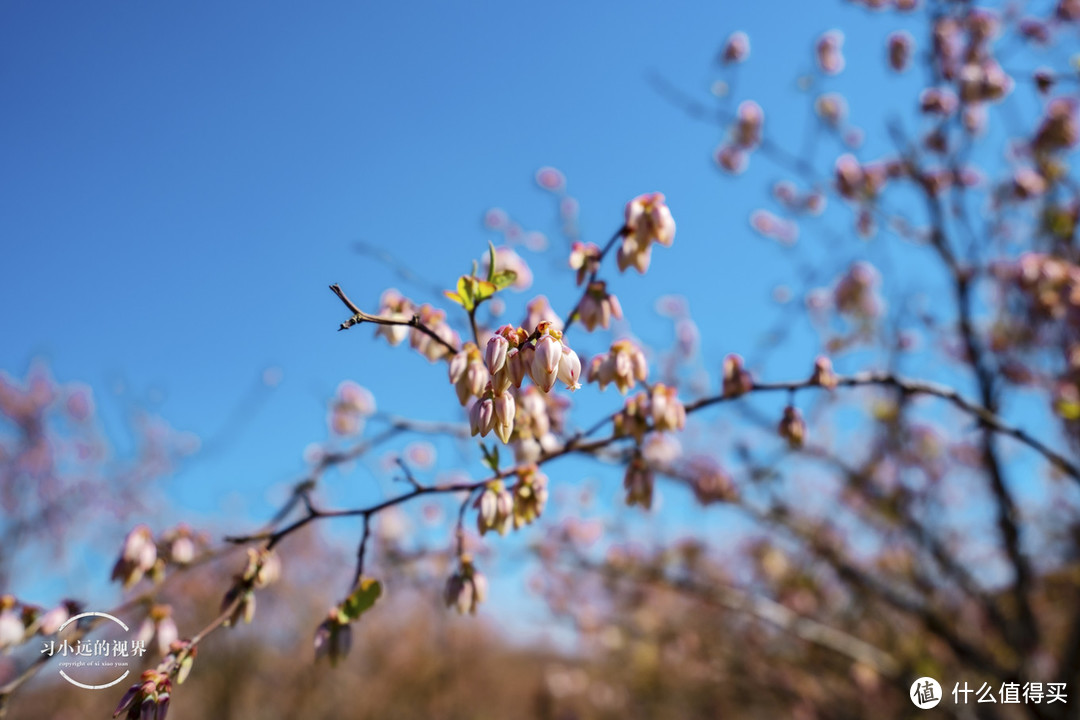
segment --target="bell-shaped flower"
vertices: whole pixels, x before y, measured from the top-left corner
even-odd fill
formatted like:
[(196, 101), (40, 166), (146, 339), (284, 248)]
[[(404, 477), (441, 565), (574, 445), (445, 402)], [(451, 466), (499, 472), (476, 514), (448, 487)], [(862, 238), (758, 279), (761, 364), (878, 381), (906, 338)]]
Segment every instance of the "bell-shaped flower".
[(824, 356), (820, 356), (815, 360), (814, 369), (810, 381), (813, 384), (830, 390), (836, 388), (839, 379), (834, 371), (830, 358)]
[(504, 443), (508, 443), (514, 428), (515, 405), (514, 396), (507, 392), (493, 396), (494, 422), (493, 428), (497, 437)]
[[(381, 296), (378, 316), (398, 321), (406, 324), (413, 316), (415, 309), (411, 301), (394, 288), (385, 290)], [(396, 346), (402, 342), (408, 337), (410, 328), (405, 324), (394, 325), (378, 324), (375, 333), (376, 337), (385, 337), (390, 344)]]
[(488, 340), (485, 351), (485, 361), (488, 372), (494, 375), (504, 368), (506, 360), (507, 353), (510, 347), (508, 340), (503, 335), (495, 334)]
[(677, 399), (677, 389), (658, 382), (652, 389), (650, 399), (650, 410), (654, 428), (659, 431), (682, 430), (686, 423), (686, 411), (684, 405)]
[(535, 384), (545, 392), (549, 392), (553, 387), (558, 375), (559, 365), (562, 358), (562, 344), (560, 340), (551, 335), (543, 335), (536, 341), (535, 350), (530, 369), (530, 374)]
[(802, 447), (805, 441), (806, 429), (805, 423), (799, 410), (792, 405), (788, 405), (785, 409), (781, 420), (778, 426), (778, 434), (783, 438), (787, 440), (790, 447), (794, 449), (798, 449)]
[(474, 502), (473, 506), (477, 511), (477, 527), (481, 537), (492, 529), (501, 535), (505, 535), (509, 529), (514, 509), (514, 498), (501, 481), (496, 481), (488, 484)]
[(121, 554), (113, 568), (112, 579), (121, 581), (125, 589), (132, 587), (148, 572), (153, 569), (157, 560), (157, 550), (152, 533), (147, 525), (141, 524), (131, 530), (125, 539)]
[(736, 354), (728, 354), (723, 363), (722, 389), (724, 397), (737, 397), (751, 391), (753, 387), (753, 382), (750, 374), (744, 367), (742, 357)]
[(493, 428), (495, 419), (493, 400), (489, 397), (485, 397), (476, 401), (469, 410), (470, 430), (473, 436), (479, 435), (484, 438)]
[(563, 382), (570, 391), (575, 391), (581, 387), (580, 379), (581, 373), (581, 364), (580, 359), (576, 352), (563, 343), (561, 357), (559, 363), (557, 377), (559, 381)]
[(617, 264), (621, 272), (632, 266), (642, 274), (648, 269), (651, 253), (651, 244), (655, 242), (665, 246), (671, 246), (675, 233), (675, 223), (662, 193), (650, 193), (637, 196), (626, 205), (623, 239), (617, 253)]
[(540, 471), (534, 463), (520, 469), (518, 473), (518, 479), (511, 491), (513, 498), (513, 521), (516, 529), (535, 521), (541, 514), (546, 504), (548, 497), (548, 477)]
[(647, 510), (651, 509), (653, 500), (653, 493), (655, 481), (654, 473), (646, 461), (640, 457), (635, 457), (628, 463), (624, 477), (624, 488), (626, 492), (626, 502), (628, 506), (638, 505)]
[(458, 570), (449, 578), (444, 593), (444, 600), (447, 606), (454, 608), (461, 614), (475, 614), (478, 605), (486, 599), (487, 593), (487, 580), (475, 567), (469, 555), (464, 553), (460, 558)]
[(314, 639), (315, 658), (316, 662), (325, 656), (333, 667), (350, 653), (352, 643), (352, 630), (349, 622), (343, 622), (339, 608), (330, 609), (329, 617), (320, 624), (316, 631)]
[(609, 329), (612, 318), (621, 319), (623, 315), (620, 303), (615, 295), (608, 293), (605, 282), (600, 281), (590, 283), (578, 306), (578, 314), (583, 324), (587, 330), (592, 331), (598, 326), (604, 329)]

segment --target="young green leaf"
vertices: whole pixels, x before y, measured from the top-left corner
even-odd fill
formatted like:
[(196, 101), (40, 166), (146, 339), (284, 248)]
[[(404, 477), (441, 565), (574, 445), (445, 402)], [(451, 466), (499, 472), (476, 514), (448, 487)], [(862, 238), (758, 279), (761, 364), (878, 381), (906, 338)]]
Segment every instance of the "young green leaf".
[(361, 578), (356, 587), (341, 605), (341, 613), (347, 621), (353, 621), (359, 618), (361, 614), (370, 609), (381, 595), (382, 591), (381, 583), (377, 580), (370, 578)]

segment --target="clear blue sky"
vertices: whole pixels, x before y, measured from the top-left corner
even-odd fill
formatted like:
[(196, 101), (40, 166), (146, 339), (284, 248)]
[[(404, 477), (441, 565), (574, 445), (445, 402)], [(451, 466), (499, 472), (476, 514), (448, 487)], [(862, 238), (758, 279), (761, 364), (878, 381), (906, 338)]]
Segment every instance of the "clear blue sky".
[[(780, 173), (758, 156), (738, 183), (722, 178), (709, 158), (720, 131), (689, 119), (649, 89), (647, 74), (656, 71), (706, 101), (718, 45), (734, 29), (750, 33), (753, 55), (739, 77), (738, 98), (753, 97), (766, 108), (769, 133), (799, 143), (807, 103), (793, 91), (795, 75), (810, 68), (812, 42), (819, 32), (839, 26), (847, 32), (848, 70), (830, 85), (863, 99), (851, 109), (856, 123), (881, 121), (880, 105), (902, 91), (911, 99), (916, 78), (891, 78), (883, 71), (883, 42), (894, 23), (838, 2), (717, 2), (383, 3), (327, 2), (45, 3), (8, 0), (0, 11), (0, 233), (4, 246), (0, 303), (0, 368), (19, 374), (32, 357), (47, 357), (61, 380), (83, 379), (104, 395), (118, 376), (137, 393), (161, 392), (157, 408), (176, 426), (213, 439), (267, 365), (283, 368), (284, 381), (222, 451), (194, 464), (165, 487), (176, 512), (259, 520), (271, 510), (266, 489), (297, 477), (305, 445), (325, 437), (323, 400), (347, 377), (372, 388), (382, 410), (429, 419), (455, 419), (459, 413), (441, 367), (372, 339), (370, 328), (335, 333), (345, 313), (326, 285), (339, 281), (361, 306), (374, 310), (381, 288), (398, 283), (387, 269), (350, 251), (356, 239), (388, 248), (422, 275), (449, 285), (486, 246), (481, 213), (496, 205), (560, 243), (551, 205), (531, 180), (536, 167), (552, 164), (565, 172), (581, 206), (585, 238), (600, 243), (619, 225), (625, 200), (646, 190), (666, 192), (679, 226), (674, 248), (656, 250), (649, 276), (621, 275), (613, 284), (639, 336), (666, 344), (670, 333), (650, 309), (659, 294), (685, 292), (704, 329), (706, 359), (714, 373), (724, 352), (748, 352), (774, 317), (770, 289), (793, 276), (778, 247), (753, 235), (745, 219)], [(563, 310), (574, 296), (562, 251), (536, 261), (539, 285)], [(804, 375), (817, 348), (797, 332), (790, 353), (772, 364), (778, 375)], [(836, 267), (880, 250), (854, 241), (829, 261)], [(617, 402), (611, 391), (577, 417), (587, 424)], [(687, 509), (665, 522), (705, 523), (706, 513)], [(605, 349), (604, 339), (576, 339), (589, 353)], [(870, 144), (868, 158), (889, 149)]]

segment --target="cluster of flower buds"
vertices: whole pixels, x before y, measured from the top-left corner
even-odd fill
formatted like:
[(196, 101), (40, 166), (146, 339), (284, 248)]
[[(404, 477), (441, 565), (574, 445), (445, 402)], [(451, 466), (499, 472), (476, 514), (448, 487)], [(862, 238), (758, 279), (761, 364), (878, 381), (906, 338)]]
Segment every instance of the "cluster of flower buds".
[(790, 447), (794, 449), (798, 449), (802, 447), (804, 443), (806, 434), (806, 427), (800, 411), (792, 405), (787, 405), (784, 410), (783, 415), (778, 425), (778, 434), (787, 441)]
[(570, 267), (576, 271), (576, 285), (581, 286), (587, 278), (593, 276), (600, 269), (601, 251), (599, 247), (593, 243), (574, 242), (572, 246), (569, 261)]
[(816, 46), (816, 58), (819, 69), (826, 75), (835, 75), (841, 73), (845, 66), (845, 61), (842, 51), (844, 36), (840, 30), (829, 30), (818, 39)]
[(126, 720), (165, 720), (170, 702), (172, 682), (169, 673), (156, 669), (149, 669), (142, 673), (140, 682), (130, 687), (121, 700), (113, 714), (114, 719), (126, 711)]
[(23, 643), (35, 635), (46, 637), (55, 634), (69, 619), (82, 611), (82, 604), (72, 600), (65, 600), (52, 609), (44, 611), (38, 606), (19, 603), (12, 594), (0, 596), (0, 652)]
[(871, 200), (880, 194), (888, 180), (904, 176), (908, 172), (905, 163), (898, 161), (890, 161), (861, 164), (852, 154), (844, 154), (837, 158), (834, 169), (834, 179), (837, 192), (846, 199), (856, 201)]
[(923, 90), (920, 94), (919, 100), (920, 108), (923, 113), (945, 117), (952, 115), (956, 110), (959, 104), (956, 94), (948, 88), (930, 87)]
[(621, 305), (616, 296), (608, 292), (605, 281), (595, 281), (589, 283), (577, 309), (577, 313), (586, 329), (591, 332), (598, 326), (606, 330), (610, 327), (611, 319), (621, 319), (623, 315)]
[(136, 639), (145, 646), (149, 646), (156, 637), (159, 652), (164, 657), (169, 653), (173, 643), (179, 639), (178, 629), (172, 615), (172, 606), (155, 604), (150, 609), (147, 616), (139, 628)]
[(445, 588), (444, 599), (446, 606), (455, 608), (459, 614), (475, 614), (477, 608), (487, 597), (487, 578), (475, 568), (470, 555), (462, 554), (459, 559), (459, 569), (449, 578)]
[(638, 382), (645, 382), (648, 375), (648, 366), (643, 350), (631, 340), (625, 339), (613, 342), (608, 353), (600, 354), (593, 357), (589, 364), (588, 381), (598, 383), (602, 391), (608, 384), (614, 383), (619, 392), (624, 395), (635, 387)]
[(482, 536), (491, 529), (504, 536), (509, 530), (512, 518), (514, 517), (514, 497), (502, 481), (497, 480), (488, 484), (476, 499), (473, 506), (477, 511), (477, 521), (478, 531)]
[(686, 408), (677, 396), (677, 388), (661, 383), (657, 383), (652, 387), (649, 399), (649, 407), (654, 429), (658, 431), (678, 431), (685, 429), (686, 419)]
[(647, 392), (640, 392), (625, 401), (623, 409), (616, 414), (613, 419), (615, 435), (621, 437), (631, 436), (640, 445), (649, 430), (672, 431), (684, 429), (686, 421), (686, 408), (678, 398), (676, 389), (659, 382)]
[(652, 507), (655, 478), (652, 468), (642, 457), (636, 456), (628, 463), (624, 477), (624, 488), (626, 492), (626, 502), (628, 506), (638, 505), (649, 511)]
[(724, 397), (738, 397), (749, 392), (753, 389), (753, 380), (749, 372), (744, 366), (744, 362), (741, 356), (737, 354), (728, 354), (724, 360), (722, 370), (722, 391)]
[(825, 356), (820, 356), (815, 360), (813, 372), (809, 381), (813, 384), (829, 390), (835, 389), (838, 383), (838, 378), (834, 370), (830, 359)]
[(197, 534), (184, 522), (164, 532), (161, 537), (160, 542), (159, 554), (165, 557), (167, 561), (179, 566), (185, 566), (194, 560), (198, 551), (206, 547), (207, 539), (204, 534)]
[(345, 380), (339, 385), (330, 409), (329, 422), (332, 433), (341, 436), (353, 435), (362, 431), (364, 419), (376, 412), (375, 398), (369, 390), (352, 381)]
[(539, 326), (542, 322), (547, 322), (549, 327), (559, 331), (563, 330), (563, 322), (559, 316), (552, 307), (546, 296), (540, 295), (526, 304), (526, 315), (520, 326), (524, 328), (534, 328)]
[(226, 627), (236, 625), (242, 618), (245, 623), (250, 623), (254, 616), (256, 604), (254, 590), (262, 588), (278, 580), (281, 574), (281, 564), (279, 556), (271, 550), (248, 548), (248, 562), (243, 572), (236, 576), (233, 584), (224, 596), (221, 606), (222, 613), (228, 611), (229, 615), (223, 623)]
[(1043, 320), (1071, 318), (1080, 321), (1080, 267), (1062, 259), (1043, 253), (1028, 252), (1024, 254), (1010, 267), (998, 269), (998, 274), (1005, 279), (1011, 279), (1029, 301), (1032, 314), (1036, 320)]
[(317, 628), (314, 639), (315, 656), (316, 662), (324, 657), (328, 658), (331, 665), (335, 666), (349, 654), (352, 644), (352, 630), (351, 625), (347, 618), (343, 618), (339, 607), (335, 607), (330, 610), (327, 618)]
[(899, 31), (891, 34), (887, 40), (888, 55), (889, 65), (894, 72), (904, 72), (908, 67), (912, 53), (912, 49), (914, 45), (914, 40), (910, 33), (906, 31)]
[[(525, 344), (519, 350), (528, 362), (521, 361), (524, 370), (536, 386), (546, 393), (550, 391), (557, 380), (563, 382), (568, 390), (574, 391), (580, 388), (581, 363), (579, 357), (569, 346), (564, 343), (562, 333), (550, 323), (541, 321), (534, 334), (538, 336), (536, 340)], [(520, 386), (516, 374), (511, 366), (516, 386)], [(510, 362), (509, 354), (506, 362)]]
[(411, 347), (433, 362), (450, 355), (450, 349), (446, 346), (457, 347), (460, 343), (460, 339), (457, 333), (447, 324), (445, 312), (426, 303), (420, 307), (416, 314), (419, 316), (419, 321), (444, 342), (437, 341), (429, 335), (415, 328), (411, 329), (410, 342)]
[(492, 430), (504, 445), (509, 442), (514, 427), (516, 408), (514, 396), (508, 391), (495, 395), (490, 382), (483, 396), (470, 408), (469, 415), (471, 434), (485, 437)]
[(761, 144), (765, 111), (753, 100), (744, 100), (737, 108), (730, 139), (720, 145), (716, 151), (715, 160), (724, 171), (735, 174), (740, 173), (747, 167), (749, 154)]
[(548, 477), (533, 464), (521, 468), (517, 474), (517, 482), (511, 487), (513, 522), (515, 529), (530, 524), (540, 517), (548, 499)]
[(125, 589), (129, 589), (137, 583), (148, 573), (155, 573), (159, 572), (157, 547), (151, 531), (148, 526), (141, 524), (133, 528), (126, 537), (120, 555), (113, 568), (111, 578), (115, 581), (121, 581)]
[(649, 429), (649, 398), (647, 393), (641, 392), (626, 398), (623, 409), (616, 413), (613, 419), (613, 426), (614, 434), (619, 437), (633, 437), (638, 445), (642, 442)]
[(672, 246), (675, 234), (675, 223), (662, 193), (648, 193), (636, 197), (627, 204), (621, 244), (617, 252), (617, 264), (621, 272), (632, 266), (640, 273), (646, 272), (651, 259), (651, 247), (654, 242), (664, 246)]
[(1014, 83), (996, 61), (987, 59), (980, 62), (970, 62), (963, 65), (958, 74), (957, 83), (960, 96), (963, 101), (968, 104), (975, 104), (999, 100), (1010, 92)]
[(874, 267), (864, 262), (855, 262), (837, 282), (833, 290), (833, 304), (840, 312), (856, 319), (864, 321), (875, 318), (881, 313), (881, 301), (877, 293), (877, 287), (880, 282), (880, 276)]
[[(462, 349), (450, 360), (448, 369), (450, 382), (454, 387), (459, 401), (462, 406), (466, 405), (471, 397), (480, 397), (484, 394), (485, 388), (489, 382), (489, 372), (479, 349), (475, 343), (467, 342)], [(501, 340), (505, 347), (506, 339), (496, 334), (491, 340)], [(492, 344), (489, 340), (487, 353), (490, 359), (492, 351)], [(505, 359), (505, 349), (501, 359)]]
[(544, 453), (558, 448), (558, 440), (553, 431), (554, 420), (552, 415), (553, 409), (558, 413), (558, 406), (552, 405), (564, 399), (551, 394), (545, 394), (532, 385), (519, 390), (517, 397), (517, 410), (514, 429), (516, 434), (516, 440), (514, 444), (515, 458), (520, 462), (534, 462)]
[[(415, 313), (415, 308), (412, 302), (397, 290), (390, 287), (381, 294), (378, 316), (406, 323), (411, 320)], [(394, 346), (398, 345), (408, 337), (410, 329), (407, 325), (377, 325), (376, 332), (376, 337), (380, 336), (385, 337), (390, 344)]]
[(741, 31), (736, 31), (729, 36), (725, 42), (719, 56), (719, 61), (723, 64), (736, 64), (744, 62), (749, 56), (750, 52), (750, 40), (747, 34)]
[(1043, 119), (1032, 142), (1032, 147), (1038, 152), (1044, 153), (1067, 149), (1075, 146), (1080, 138), (1080, 126), (1077, 119), (1077, 100), (1070, 98), (1056, 98), (1047, 104)]
[(730, 502), (736, 499), (738, 495), (734, 483), (729, 475), (717, 462), (714, 458), (704, 455), (697, 455), (688, 459), (680, 470), (680, 474), (689, 477), (691, 484), (691, 488), (697, 501), (702, 505), (706, 505), (718, 502)]

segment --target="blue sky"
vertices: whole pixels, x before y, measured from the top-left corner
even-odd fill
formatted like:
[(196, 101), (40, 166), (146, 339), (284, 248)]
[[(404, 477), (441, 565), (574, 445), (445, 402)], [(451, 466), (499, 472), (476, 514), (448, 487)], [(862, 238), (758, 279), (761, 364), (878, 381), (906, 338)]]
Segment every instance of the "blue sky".
[[(621, 275), (612, 282), (638, 336), (668, 343), (671, 331), (651, 310), (656, 296), (684, 292), (703, 327), (705, 359), (714, 376), (724, 353), (751, 349), (776, 316), (769, 299), (773, 285), (792, 277), (779, 248), (749, 231), (746, 214), (762, 204), (766, 183), (783, 175), (758, 156), (738, 183), (723, 179), (709, 159), (720, 132), (688, 118), (651, 90), (646, 77), (654, 71), (707, 101), (717, 47), (731, 31), (743, 29), (752, 37), (752, 60), (740, 70), (736, 97), (753, 97), (766, 108), (768, 133), (799, 142), (808, 101), (793, 91), (795, 76), (811, 68), (811, 46), (818, 33), (839, 25), (847, 32), (848, 71), (827, 86), (863, 99), (851, 109), (855, 122), (881, 121), (880, 104), (903, 92), (913, 99), (916, 77), (892, 78), (884, 71), (884, 38), (896, 24), (841, 2), (767, 2), (423, 3), (51, 3), (8, 1), (0, 14), (0, 235), (5, 241), (0, 296), (0, 368), (19, 374), (32, 357), (46, 357), (61, 380), (85, 379), (105, 398), (118, 378), (177, 426), (213, 440), (267, 366), (281, 367), (284, 379), (220, 451), (195, 463), (164, 486), (174, 505), (162, 511), (161, 524), (188, 513), (209, 519), (267, 517), (272, 492), (302, 472), (302, 449), (325, 436), (324, 401), (346, 377), (373, 389), (382, 410), (429, 420), (460, 417), (442, 367), (372, 339), (370, 328), (335, 333), (346, 314), (326, 286), (339, 281), (357, 303), (373, 311), (382, 288), (399, 284), (388, 269), (350, 250), (356, 240), (387, 248), (422, 276), (450, 286), (493, 238), (479, 222), (485, 209), (500, 206), (561, 249), (534, 261), (538, 285), (563, 310), (575, 296), (550, 201), (531, 181), (537, 167), (552, 164), (567, 173), (570, 191), (581, 201), (585, 238), (599, 244), (619, 226), (624, 202), (643, 191), (664, 191), (679, 225), (674, 247), (656, 250), (649, 276)], [(797, 329), (787, 352), (770, 365), (778, 377), (804, 376), (817, 349), (807, 333)], [(655, 522), (668, 528), (716, 526), (715, 515), (687, 507)], [(825, 255), (833, 267), (889, 250), (853, 241)], [(617, 403), (611, 391), (577, 418), (585, 425)], [(370, 498), (378, 490), (360, 473), (367, 489), (339, 490), (341, 500)], [(96, 579), (75, 575), (66, 590), (86, 595)], [(570, 338), (590, 353), (606, 348), (605, 338)], [(823, 138), (819, 158), (838, 151)], [(889, 149), (869, 143), (868, 158)], [(516, 318), (527, 295), (512, 301)], [(614, 497), (618, 479), (604, 485)]]

